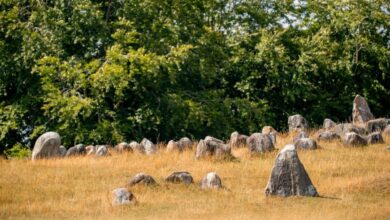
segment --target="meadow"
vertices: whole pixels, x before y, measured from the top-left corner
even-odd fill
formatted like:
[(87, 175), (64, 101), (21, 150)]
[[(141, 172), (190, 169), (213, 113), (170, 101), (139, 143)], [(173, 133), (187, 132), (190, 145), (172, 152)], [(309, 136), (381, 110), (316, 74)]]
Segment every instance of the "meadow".
[[(280, 134), (277, 140), (276, 151), (258, 156), (251, 156), (246, 148), (237, 148), (232, 151), (237, 160), (228, 161), (212, 160), (195, 160), (194, 151), (174, 152), (166, 152), (163, 144), (159, 144), (160, 150), (156, 155), (149, 156), (136, 153), (117, 154), (113, 151), (112, 156), (99, 158), (91, 157), (80, 157), (34, 161), (26, 160), (10, 160), (0, 159), (0, 219), (345, 219), (390, 219), (390, 151), (385, 151), (384, 147), (390, 145), (390, 137), (385, 137), (385, 143), (356, 148), (344, 147), (340, 141), (332, 142), (319, 142), (320, 149), (313, 151), (299, 151), (299, 156), (320, 196), (315, 198), (303, 197), (266, 197), (264, 192), (277, 152), (293, 138), (286, 134)], [(130, 188), (139, 202), (135, 205), (113, 207), (111, 203), (111, 191), (116, 188), (125, 186), (132, 176), (139, 172), (144, 172), (153, 176), (160, 185), (153, 187), (137, 186)], [(201, 190), (198, 184), (207, 173), (213, 171), (217, 172), (226, 188), (221, 190)], [(192, 185), (170, 184), (164, 182), (164, 178), (175, 171), (189, 171), (196, 182)]]

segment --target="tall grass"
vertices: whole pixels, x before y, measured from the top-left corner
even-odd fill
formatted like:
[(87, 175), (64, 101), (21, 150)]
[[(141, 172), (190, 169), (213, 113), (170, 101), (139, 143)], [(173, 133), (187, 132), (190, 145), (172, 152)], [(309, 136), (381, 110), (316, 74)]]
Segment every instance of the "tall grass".
[[(388, 219), (390, 215), (390, 152), (383, 149), (390, 144), (390, 137), (385, 137), (385, 143), (358, 148), (346, 148), (339, 142), (319, 142), (320, 149), (313, 151), (299, 151), (299, 156), (321, 197), (317, 198), (299, 197), (282, 198), (278, 197), (265, 197), (264, 192), (274, 161), (277, 151), (259, 156), (250, 156), (246, 148), (233, 149), (233, 154), (239, 159), (231, 161), (205, 160), (195, 160), (193, 151), (186, 151), (182, 153), (167, 153), (161, 148), (159, 154), (148, 156), (135, 153), (117, 154), (104, 158), (82, 157), (36, 161), (18, 160), (0, 160), (0, 219), (7, 219), (169, 219)], [(139, 203), (134, 206), (111, 207), (111, 192), (114, 188), (125, 186), (132, 176), (139, 172), (145, 172), (155, 177), (159, 185), (155, 187), (136, 186), (131, 189)], [(197, 186), (202, 177), (212, 171), (218, 172), (226, 189), (222, 190), (202, 190)], [(189, 186), (165, 183), (164, 178), (174, 171), (189, 171), (193, 176), (196, 183)], [(277, 141), (277, 148), (281, 148), (293, 138), (289, 135), (280, 134)]]

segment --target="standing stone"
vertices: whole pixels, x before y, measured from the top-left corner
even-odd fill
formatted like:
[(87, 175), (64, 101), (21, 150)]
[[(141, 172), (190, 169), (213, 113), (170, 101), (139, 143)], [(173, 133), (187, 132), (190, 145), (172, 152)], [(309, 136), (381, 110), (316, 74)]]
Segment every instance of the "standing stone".
[(302, 138), (309, 138), (309, 137), (306, 132), (302, 131), (300, 132), (293, 138), (293, 142), (295, 142)]
[(302, 138), (298, 139), (295, 143), (294, 141), (294, 144), (297, 149), (308, 150), (313, 150), (317, 149), (317, 144), (315, 140), (308, 138)]
[(366, 131), (369, 133), (376, 132), (380, 132), (384, 131), (387, 126), (390, 125), (390, 119), (382, 118), (377, 119), (371, 120), (366, 123)]
[(228, 158), (232, 157), (231, 153), (231, 149), (229, 145), (225, 144), (223, 141), (210, 136), (207, 136), (204, 140), (200, 140), (197, 146), (196, 153), (196, 157), (197, 159), (205, 157), (213, 156), (221, 158), (230, 157)]
[(118, 188), (112, 191), (112, 205), (116, 206), (119, 205), (136, 204), (136, 199), (134, 195), (126, 188)]
[(333, 121), (330, 119), (326, 118), (323, 123), (323, 128), (326, 129), (330, 129), (336, 126), (337, 124)]
[(96, 147), (92, 145), (89, 145), (85, 147), (87, 155), (90, 156), (91, 155), (95, 155), (96, 153)]
[(240, 134), (236, 131), (231, 134), (229, 144), (231, 148), (237, 148), (246, 144), (246, 139), (247, 141), (248, 136)]
[(354, 132), (349, 132), (345, 134), (343, 138), (343, 143), (348, 146), (362, 146), (367, 145), (367, 140), (358, 134)]
[(276, 145), (276, 141), (277, 131), (271, 126), (264, 126), (262, 129), (262, 134), (266, 134), (270, 135), (271, 138), (274, 145)]
[(60, 156), (60, 151), (61, 139), (59, 134), (55, 132), (46, 132), (39, 137), (35, 143), (32, 154), (32, 160), (34, 160), (44, 158), (48, 158)]
[(369, 134), (367, 138), (367, 143), (370, 144), (384, 143), (383, 137), (382, 136), (380, 132), (375, 132), (370, 134)]
[(61, 157), (65, 157), (66, 153), (67, 153), (67, 149), (62, 145), (59, 147), (60, 155)]
[(106, 145), (97, 145), (96, 148), (96, 156), (108, 156), (108, 149)]
[(288, 118), (289, 132), (298, 131), (298, 132), (302, 131), (306, 131), (308, 128), (308, 123), (306, 119), (301, 115), (297, 114), (298, 115), (289, 116)]
[(353, 108), (352, 113), (353, 123), (356, 124), (361, 124), (365, 123), (370, 120), (373, 120), (374, 118), (373, 114), (372, 114), (368, 105), (365, 99), (359, 95), (356, 95), (356, 96), (353, 102)]
[(364, 135), (365, 133), (365, 128), (357, 126), (351, 123), (340, 123), (342, 124), (338, 124), (331, 130), (334, 131), (335, 131), (337, 135), (339, 135), (341, 137), (345, 135), (345, 134), (350, 132), (354, 132), (360, 135)]
[(167, 151), (178, 151), (180, 150), (178, 145), (177, 142), (173, 141), (175, 140), (170, 140), (167, 145)]
[(267, 185), (265, 189), (265, 193), (267, 196), (272, 195), (276, 195), (285, 197), (294, 195), (303, 196), (312, 196), (310, 197), (318, 196), (317, 190), (313, 185), (304, 167), (300, 161), (296, 150), (295, 149), (294, 145), (286, 145), (279, 154), (278, 154)]
[(128, 185), (131, 186), (140, 184), (143, 185), (157, 185), (157, 183), (153, 177), (147, 174), (143, 173), (138, 173), (131, 179)]
[(319, 133), (317, 137), (317, 140), (322, 141), (330, 141), (339, 139), (340, 137), (336, 132), (332, 131), (324, 131), (320, 133)]
[(184, 137), (180, 139), (177, 143), (178, 146), (180, 150), (192, 149), (192, 145), (193, 145), (192, 141), (187, 137)]
[(202, 179), (201, 184), (201, 188), (203, 189), (210, 188), (215, 189), (222, 188), (222, 182), (220, 177), (214, 172), (210, 172)]
[(129, 144), (125, 142), (122, 142), (120, 143), (115, 146), (115, 150), (118, 152), (122, 153), (123, 152), (132, 152), (133, 150)]
[(180, 183), (189, 184), (193, 183), (193, 179), (190, 173), (185, 171), (180, 171), (182, 172), (175, 172), (168, 176), (165, 180), (165, 181), (175, 183)]
[(247, 139), (247, 143), (249, 151), (252, 153), (263, 153), (272, 151), (275, 149), (271, 138), (270, 135), (258, 133), (254, 133)]
[(84, 145), (83, 144), (79, 144), (74, 146), (70, 148), (69, 148), (66, 154), (66, 157), (77, 156), (85, 155), (86, 154), (86, 150)]
[(137, 142), (136, 141), (132, 141), (129, 145), (132, 149), (134, 151), (141, 153), (145, 153), (145, 150), (143, 146)]
[(148, 155), (155, 154), (157, 151), (157, 146), (154, 144), (149, 140), (145, 138), (141, 141), (140, 145), (141, 144), (142, 145), (144, 149), (146, 154)]
[(386, 126), (386, 127), (383, 132), (382, 135), (385, 137), (390, 137), (390, 125)]

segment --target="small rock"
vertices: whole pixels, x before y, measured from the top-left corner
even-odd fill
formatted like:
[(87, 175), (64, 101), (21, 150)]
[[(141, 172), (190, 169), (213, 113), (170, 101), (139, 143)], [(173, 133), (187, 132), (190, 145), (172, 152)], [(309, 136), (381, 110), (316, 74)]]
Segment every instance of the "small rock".
[(323, 123), (323, 128), (326, 129), (330, 129), (336, 126), (337, 124), (333, 121), (330, 119), (326, 118)]
[(295, 143), (294, 141), (294, 144), (297, 149), (309, 150), (313, 150), (317, 149), (317, 145), (316, 141), (309, 138), (302, 138), (298, 139)]
[(141, 141), (140, 145), (141, 144), (142, 145), (144, 149), (146, 154), (149, 155), (157, 153), (157, 146), (154, 144), (149, 140), (145, 138)]
[(371, 145), (371, 144), (384, 143), (383, 137), (382, 136), (380, 132), (376, 132), (369, 134), (367, 137), (367, 143)]
[(202, 189), (211, 188), (222, 188), (222, 182), (220, 177), (214, 172), (210, 172), (202, 179), (201, 186)]
[(188, 172), (183, 171), (181, 172), (175, 172), (173, 173), (165, 179), (165, 181), (175, 183), (182, 183), (189, 184), (193, 183), (193, 179), (190, 173)]
[(67, 149), (62, 145), (59, 147), (60, 155), (61, 157), (65, 157), (66, 153), (67, 153)]
[(310, 197), (318, 196), (317, 190), (313, 185), (304, 167), (300, 161), (296, 150), (294, 145), (286, 145), (282, 150), (277, 156), (274, 166), (272, 169), (271, 175), (267, 185), (265, 189), (265, 193), (267, 196), (272, 195), (276, 195), (285, 197), (294, 195), (303, 196), (312, 196)]
[(138, 173), (130, 180), (129, 185), (129, 186), (138, 185), (136, 184), (149, 185), (156, 185), (157, 183), (152, 176), (149, 175), (144, 173)]
[(308, 128), (308, 123), (306, 119), (301, 115), (297, 114), (298, 115), (289, 116), (288, 118), (289, 132), (298, 131), (298, 132), (302, 131), (306, 131)]
[(92, 145), (89, 145), (85, 147), (86, 152), (88, 156), (93, 155), (97, 154), (96, 153), (96, 147)]
[(369, 133), (377, 132), (381, 132), (385, 130), (388, 125), (390, 125), (390, 119), (382, 118), (377, 119), (371, 120), (366, 123), (366, 131)]
[(173, 141), (175, 140), (170, 140), (167, 145), (166, 149), (168, 150), (166, 151), (178, 151), (180, 150), (178, 145), (177, 142)]
[(122, 153), (123, 152), (132, 152), (133, 150), (129, 144), (125, 142), (122, 142), (120, 143), (115, 146), (115, 150), (118, 152)]
[(344, 144), (350, 146), (362, 146), (367, 145), (367, 140), (358, 134), (354, 132), (350, 132), (346, 133), (343, 139)]
[(136, 141), (132, 141), (129, 145), (132, 149), (134, 151), (136, 151), (140, 153), (145, 153), (145, 150), (143, 146), (137, 142)]
[(365, 99), (359, 95), (356, 95), (356, 96), (353, 102), (353, 108), (352, 112), (353, 124), (363, 124), (369, 121), (374, 119), (374, 117), (370, 110), (370, 109)]
[(262, 134), (266, 134), (270, 135), (271, 138), (274, 145), (276, 145), (276, 137), (278, 132), (272, 127), (270, 126), (264, 126), (262, 129)]
[(192, 145), (193, 145), (192, 141), (187, 137), (184, 137), (180, 139), (177, 143), (178, 146), (180, 150), (192, 149)]
[(275, 149), (271, 138), (270, 135), (258, 133), (254, 133), (247, 139), (247, 143), (249, 151), (252, 153), (261, 153), (273, 151)]
[(99, 156), (108, 156), (108, 149), (106, 145), (97, 145), (96, 148), (96, 155)]
[(317, 140), (322, 141), (330, 141), (339, 139), (340, 137), (336, 132), (332, 131), (326, 131), (319, 133), (317, 137)]
[(112, 191), (112, 205), (116, 206), (119, 205), (135, 204), (136, 203), (136, 199), (134, 195), (126, 188), (118, 188)]
[(55, 132), (46, 132), (39, 137), (35, 143), (32, 154), (32, 160), (34, 160), (44, 158), (49, 158), (56, 157), (60, 156), (60, 153), (61, 139), (59, 134)]
[(207, 136), (204, 140), (200, 140), (197, 146), (196, 153), (196, 157), (197, 159), (210, 156), (215, 156), (221, 158), (228, 157), (232, 157), (231, 153), (231, 149), (229, 145), (225, 145), (223, 141), (210, 136)]
[(76, 145), (68, 149), (68, 151), (66, 153), (66, 157), (77, 156), (85, 155), (86, 154), (86, 150), (84, 145), (83, 144), (80, 144)]
[(239, 134), (237, 131), (236, 131), (231, 134), (229, 144), (231, 148), (237, 148), (246, 144), (246, 140), (248, 137), (249, 136)]
[(309, 138), (309, 137), (306, 132), (302, 131), (300, 132), (293, 138), (293, 142), (295, 142), (300, 139), (303, 138)]

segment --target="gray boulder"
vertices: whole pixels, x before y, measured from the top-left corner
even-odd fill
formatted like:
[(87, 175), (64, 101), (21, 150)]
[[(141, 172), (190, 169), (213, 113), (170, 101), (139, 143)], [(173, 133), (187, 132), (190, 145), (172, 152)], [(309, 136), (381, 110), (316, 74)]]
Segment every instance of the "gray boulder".
[(222, 182), (220, 177), (214, 172), (210, 172), (202, 179), (201, 184), (200, 184), (202, 189), (206, 189), (208, 188), (215, 189), (222, 188)]
[(205, 157), (213, 156), (221, 158), (228, 157), (232, 157), (230, 145), (225, 144), (223, 141), (210, 136), (207, 136), (204, 140), (200, 140), (197, 146), (196, 153), (196, 157), (197, 159)]
[(96, 156), (107, 156), (109, 155), (108, 148), (106, 145), (97, 145), (96, 148)]
[(189, 184), (193, 183), (193, 179), (190, 173), (185, 171), (180, 171), (182, 172), (175, 172), (168, 176), (165, 180), (165, 181), (173, 183), (180, 183)]
[(330, 119), (326, 118), (323, 123), (323, 128), (326, 129), (330, 129), (336, 126), (337, 124), (333, 121)]
[(390, 137), (390, 125), (387, 125), (389, 126), (385, 126), (387, 127), (383, 130), (382, 135), (386, 137), (386, 136)]
[(366, 131), (369, 133), (377, 132), (381, 132), (385, 130), (388, 125), (390, 125), (390, 119), (382, 118), (377, 119), (371, 120), (366, 123)]
[(61, 157), (65, 157), (66, 153), (67, 153), (67, 149), (62, 145), (59, 147), (60, 155)]
[(167, 148), (166, 146), (167, 151), (180, 151), (180, 149), (177, 143), (178, 142), (173, 141), (175, 140), (170, 140), (167, 145)]
[(302, 131), (300, 132), (293, 138), (293, 142), (295, 142), (300, 139), (303, 138), (309, 138), (309, 137), (306, 132)]
[(374, 117), (370, 110), (370, 109), (365, 99), (359, 95), (356, 95), (356, 96), (353, 102), (353, 107), (352, 114), (353, 124), (363, 124), (369, 121), (374, 119)]
[(340, 123), (342, 124), (338, 124), (331, 130), (337, 133), (336, 134), (340, 136), (341, 137), (345, 135), (345, 134), (350, 132), (354, 132), (360, 135), (364, 135), (366, 132), (365, 128), (358, 126), (355, 125), (350, 123)]
[(138, 173), (130, 180), (128, 185), (130, 186), (139, 185), (157, 185), (157, 183), (153, 177), (147, 174), (143, 173)]
[(365, 138), (354, 132), (349, 132), (345, 134), (343, 138), (343, 143), (348, 146), (362, 146), (367, 145), (367, 140)]
[(331, 141), (340, 139), (340, 137), (336, 132), (332, 131), (322, 131), (324, 132), (320, 132), (317, 137), (317, 140), (322, 141)]
[(231, 134), (229, 144), (231, 148), (237, 148), (246, 144), (246, 139), (247, 141), (248, 136), (240, 134), (236, 131)]
[(181, 138), (178, 142), (177, 140), (177, 144), (180, 150), (192, 149), (192, 145), (193, 145), (192, 141), (187, 137), (185, 137)]
[(298, 131), (296, 132), (305, 131), (308, 129), (308, 123), (306, 119), (301, 115), (297, 114), (298, 115), (289, 116), (288, 118), (289, 132)]
[(141, 144), (143, 146), (145, 153), (145, 154), (149, 155), (157, 153), (157, 146), (152, 142), (149, 140), (145, 138), (141, 141), (140, 145)]
[(260, 133), (265, 134), (271, 135), (270, 136), (274, 145), (276, 145), (276, 137), (278, 132), (271, 126), (265, 126), (262, 128), (262, 132)]
[(134, 195), (126, 188), (118, 188), (112, 191), (112, 205), (116, 206), (121, 205), (136, 204), (136, 199)]
[(295, 143), (294, 141), (294, 144), (296, 148), (296, 149), (309, 150), (313, 150), (317, 149), (317, 144), (315, 140), (308, 138), (302, 138), (298, 139)]
[(267, 185), (265, 189), (265, 193), (267, 196), (274, 195), (282, 196), (284, 197), (296, 195), (299, 196), (312, 196), (310, 197), (318, 196), (317, 190), (313, 185), (304, 167), (300, 161), (296, 150), (294, 145), (286, 145), (279, 154), (278, 154)]
[(254, 133), (247, 139), (247, 143), (249, 151), (252, 153), (263, 153), (272, 151), (275, 149), (273, 143), (272, 139), (269, 134)]
[(95, 146), (91, 145), (89, 145), (85, 147), (86, 153), (88, 156), (93, 155), (97, 154), (96, 153), (96, 149), (97, 150)]
[(196, 155), (195, 155), (197, 159), (203, 158), (205, 157), (209, 157), (213, 155), (214, 153), (214, 149), (206, 144), (206, 140), (205, 142), (202, 138), (198, 143), (196, 150)]
[(129, 144), (125, 142), (122, 142), (120, 143), (115, 146), (115, 150), (118, 152), (122, 153), (123, 152), (132, 152), (133, 150)]
[(370, 144), (384, 143), (383, 137), (382, 136), (380, 132), (374, 132), (370, 134), (367, 137), (367, 143)]
[(143, 146), (137, 142), (136, 141), (132, 141), (129, 145), (132, 149), (134, 151), (141, 153), (145, 153), (145, 150)]
[(85, 155), (86, 154), (86, 150), (84, 145), (83, 144), (80, 144), (76, 145), (68, 149), (68, 151), (66, 153), (66, 157), (77, 156)]
[(61, 155), (60, 150), (61, 143), (61, 139), (59, 134), (55, 132), (46, 132), (39, 137), (35, 143), (32, 154), (32, 160), (34, 160), (43, 158), (47, 158), (58, 157)]

